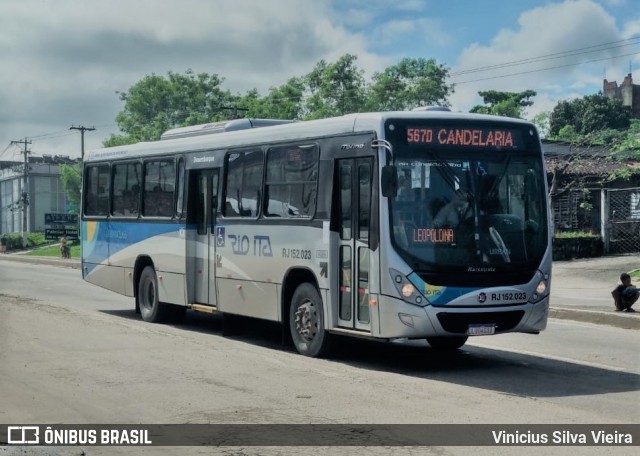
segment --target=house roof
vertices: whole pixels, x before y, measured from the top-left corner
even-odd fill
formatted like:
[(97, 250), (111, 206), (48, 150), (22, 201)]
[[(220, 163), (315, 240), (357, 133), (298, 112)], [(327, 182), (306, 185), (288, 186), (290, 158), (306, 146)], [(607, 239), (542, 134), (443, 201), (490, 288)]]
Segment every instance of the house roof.
[[(604, 177), (608, 176), (615, 171), (629, 167), (640, 167), (640, 162), (625, 162), (617, 161), (600, 157), (590, 157), (577, 159), (569, 164), (568, 168), (565, 171), (564, 175), (583, 176)], [(553, 172), (565, 165), (567, 160), (565, 158), (551, 157), (545, 157), (548, 171)]]
[(553, 172), (560, 167), (564, 167), (568, 160), (572, 160), (568, 167), (565, 171), (565, 175), (581, 176), (604, 177), (608, 176), (615, 171), (629, 167), (640, 167), (640, 162), (623, 158), (631, 156), (631, 152), (627, 153), (616, 153), (616, 159), (612, 159), (612, 151), (607, 147), (598, 145), (596, 146), (577, 146), (567, 142), (543, 141), (542, 140), (542, 147), (548, 171)]
[(599, 145), (577, 145), (566, 142), (548, 141), (543, 139), (542, 144), (542, 150), (545, 156), (554, 157), (565, 157), (576, 153), (584, 156), (597, 157), (604, 157), (609, 156), (612, 152), (609, 148)]

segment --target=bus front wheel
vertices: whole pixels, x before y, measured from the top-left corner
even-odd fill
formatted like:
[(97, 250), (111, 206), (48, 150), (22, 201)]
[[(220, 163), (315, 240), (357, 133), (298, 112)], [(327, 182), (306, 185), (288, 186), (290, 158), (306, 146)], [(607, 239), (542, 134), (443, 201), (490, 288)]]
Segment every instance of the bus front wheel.
[(468, 336), (436, 336), (432, 337), (427, 337), (426, 339), (430, 346), (435, 349), (452, 350), (457, 349), (461, 347), (467, 342)]
[(141, 315), (144, 321), (155, 323), (163, 322), (167, 316), (168, 309), (166, 304), (159, 302), (157, 278), (154, 268), (151, 266), (146, 266), (141, 273), (138, 285), (138, 303)]
[(330, 348), (331, 342), (331, 335), (325, 331), (324, 322), (323, 304), (319, 293), (315, 286), (308, 283), (303, 283), (297, 287), (293, 295), (289, 313), (289, 322), (290, 330), (294, 345), (296, 349), (300, 354), (311, 357), (320, 357), (327, 354)]

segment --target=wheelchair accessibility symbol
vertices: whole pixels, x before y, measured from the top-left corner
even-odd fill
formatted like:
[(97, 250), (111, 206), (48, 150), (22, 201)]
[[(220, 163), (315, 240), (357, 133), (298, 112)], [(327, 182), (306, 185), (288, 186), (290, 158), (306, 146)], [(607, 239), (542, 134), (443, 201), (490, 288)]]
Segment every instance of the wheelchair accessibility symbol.
[(216, 246), (219, 247), (224, 247), (225, 245), (225, 228), (223, 227), (217, 227), (216, 230)]

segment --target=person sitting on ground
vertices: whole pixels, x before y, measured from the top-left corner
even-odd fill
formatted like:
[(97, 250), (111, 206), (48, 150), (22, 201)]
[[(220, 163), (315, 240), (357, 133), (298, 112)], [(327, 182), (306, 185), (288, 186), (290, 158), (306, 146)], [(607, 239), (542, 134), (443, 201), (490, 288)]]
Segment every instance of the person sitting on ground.
[(621, 284), (616, 287), (612, 292), (616, 309), (617, 311), (636, 312), (632, 308), (633, 304), (640, 298), (640, 289), (632, 285), (630, 275), (626, 273), (622, 273), (620, 276), (620, 280)]

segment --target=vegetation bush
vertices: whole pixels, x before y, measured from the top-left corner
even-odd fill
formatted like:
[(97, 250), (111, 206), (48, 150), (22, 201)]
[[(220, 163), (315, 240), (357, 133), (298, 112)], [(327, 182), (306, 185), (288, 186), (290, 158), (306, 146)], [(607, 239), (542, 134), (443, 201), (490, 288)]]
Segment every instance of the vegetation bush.
[[(44, 233), (34, 232), (27, 234), (27, 248), (32, 248), (51, 243), (51, 241), (45, 239)], [(5, 235), (7, 239), (7, 250), (18, 250), (22, 249), (22, 233), (6, 233)]]
[(599, 257), (603, 255), (604, 248), (604, 244), (601, 236), (589, 232), (578, 231), (574, 232), (559, 232), (554, 235), (553, 244), (553, 260), (568, 260), (576, 258)]

